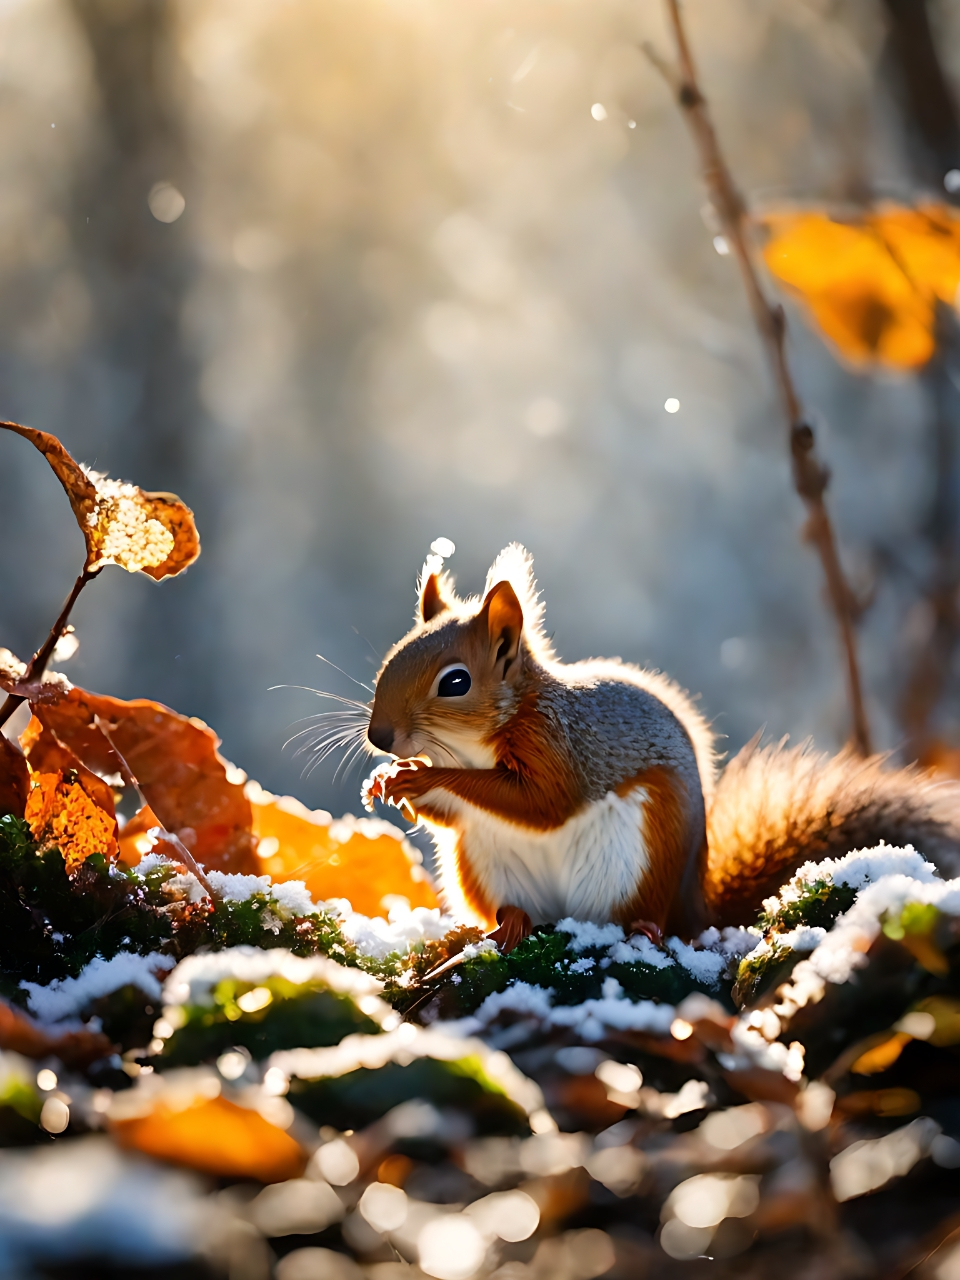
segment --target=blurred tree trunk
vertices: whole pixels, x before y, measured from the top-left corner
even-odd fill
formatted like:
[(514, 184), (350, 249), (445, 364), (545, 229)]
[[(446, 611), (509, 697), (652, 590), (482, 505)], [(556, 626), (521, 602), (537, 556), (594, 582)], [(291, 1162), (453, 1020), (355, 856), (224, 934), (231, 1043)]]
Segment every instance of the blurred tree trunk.
[[(109, 441), (109, 452), (96, 459), (106, 470), (148, 488), (175, 491), (197, 510), (202, 536), (212, 517), (198, 436), (202, 417), (197, 394), (197, 364), (182, 342), (181, 317), (192, 270), (190, 171), (177, 95), (176, 10), (171, 0), (70, 0), (88, 40), (101, 101), (100, 141), (85, 167), (81, 165), (74, 199), (79, 245), (94, 307), (101, 369), (97, 409), (105, 418), (103, 434)], [(188, 682), (178, 679), (175, 654), (181, 653), (186, 667), (197, 633), (200, 594), (196, 568), (171, 591), (144, 591), (130, 634), (131, 668), (120, 676), (130, 682), (149, 674), (149, 694), (175, 704)], [(187, 198), (186, 212), (171, 223), (159, 221), (150, 211), (150, 191), (160, 182), (170, 183)]]
[[(904, 686), (900, 709), (908, 756), (935, 762), (938, 739), (944, 731), (957, 733), (957, 715), (944, 717), (944, 702), (950, 691), (960, 632), (958, 597), (960, 588), (960, 342), (956, 316), (946, 307), (939, 308), (937, 355), (922, 375), (929, 407), (928, 450), (932, 471), (931, 493), (923, 531), (930, 549), (926, 595), (925, 639), (919, 646)], [(960, 118), (952, 91), (939, 59), (929, 0), (881, 0), (888, 20), (888, 61), (907, 136), (906, 150), (916, 181), (938, 198), (960, 203), (960, 192), (945, 176), (960, 167)]]

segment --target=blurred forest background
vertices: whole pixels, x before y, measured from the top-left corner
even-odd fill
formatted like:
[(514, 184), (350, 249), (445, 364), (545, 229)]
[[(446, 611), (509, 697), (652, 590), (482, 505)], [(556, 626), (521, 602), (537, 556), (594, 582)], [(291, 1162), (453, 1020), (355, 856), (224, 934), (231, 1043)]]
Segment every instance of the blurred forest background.
[[(660, 0), (2, 0), (0, 21), (0, 414), (58, 434), (75, 457), (149, 489), (173, 489), (195, 509), (205, 551), (197, 566), (158, 588), (140, 575), (106, 574), (84, 594), (74, 616), (81, 648), (64, 670), (80, 684), (115, 696), (154, 698), (207, 720), (224, 739), (223, 752), (268, 787), (338, 811), (358, 808), (357, 777), (333, 781), (334, 761), (303, 782), (303, 762), (281, 748), (293, 722), (322, 708), (292, 684), (355, 692), (316, 652), (365, 681), (412, 616), (415, 577), (433, 538), (457, 543), (450, 567), (471, 591), (502, 544), (518, 538), (533, 551), (558, 649), (566, 659), (610, 654), (665, 669), (696, 694), (734, 751), (759, 728), (837, 748), (849, 726), (835, 624), (823, 602), (820, 564), (797, 538), (804, 512), (792, 486), (781, 418), (731, 255), (719, 253), (693, 150), (675, 102), (639, 48), (648, 39), (669, 50)], [(943, 182), (960, 160), (955, 107), (934, 76), (916, 77), (928, 22), (946, 84), (960, 85), (960, 0), (689, 0), (686, 13), (702, 79), (735, 174), (751, 204), (857, 205), (878, 197), (956, 199)], [(910, 754), (960, 742), (954, 635), (958, 576), (955, 447), (960, 411), (949, 333), (937, 358), (920, 373), (848, 369), (788, 304), (794, 369), (833, 476), (829, 497), (847, 570), (869, 603), (860, 624), (863, 672), (876, 745)], [(18, 438), (0, 437), (0, 641), (26, 658), (41, 641), (83, 560), (77, 527), (43, 459)], [(941, 671), (921, 725), (903, 707), (916, 671)]]

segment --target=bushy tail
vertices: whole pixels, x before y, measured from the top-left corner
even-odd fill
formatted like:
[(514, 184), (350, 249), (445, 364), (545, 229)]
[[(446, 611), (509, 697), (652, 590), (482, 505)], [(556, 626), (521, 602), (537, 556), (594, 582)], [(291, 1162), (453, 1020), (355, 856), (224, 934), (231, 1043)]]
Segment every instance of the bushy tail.
[(915, 769), (891, 769), (882, 755), (863, 760), (847, 749), (834, 757), (819, 754), (807, 743), (791, 749), (781, 744), (760, 748), (758, 736), (727, 765), (720, 778), (708, 812), (708, 853), (704, 889), (707, 906), (719, 924), (750, 924), (765, 898), (775, 893), (800, 864), (880, 844), (912, 845), (950, 877), (960, 874), (960, 785)]

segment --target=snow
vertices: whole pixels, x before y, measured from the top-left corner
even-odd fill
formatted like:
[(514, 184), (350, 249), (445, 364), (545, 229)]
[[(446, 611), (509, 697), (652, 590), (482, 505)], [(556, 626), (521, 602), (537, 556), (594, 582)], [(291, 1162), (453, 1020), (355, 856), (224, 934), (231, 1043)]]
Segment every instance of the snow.
[(586, 973), (592, 970), (596, 966), (596, 961), (590, 957), (583, 957), (569, 966), (569, 973)]
[(230, 978), (255, 985), (273, 977), (281, 977), (295, 985), (320, 982), (334, 990), (356, 997), (364, 1012), (381, 1023), (395, 1016), (388, 1006), (378, 998), (383, 984), (371, 976), (322, 956), (299, 957), (282, 948), (263, 950), (250, 946), (239, 946), (212, 953), (191, 955), (180, 962), (167, 979), (163, 989), (163, 998), (166, 1005), (205, 1005), (211, 1003), (213, 989), (222, 980)]
[(270, 892), (275, 903), (289, 916), (296, 917), (314, 915), (318, 913), (320, 909), (314, 902), (306, 886), (305, 882), (293, 880), (272, 885)]
[(590, 922), (583, 922), (567, 917), (557, 922), (556, 931), (572, 935), (568, 948), (578, 953), (590, 947), (607, 947), (618, 942), (622, 942), (624, 937), (623, 929), (617, 924), (597, 925)]
[(3, 1241), (3, 1274), (34, 1275), (34, 1264), (47, 1266), (56, 1261), (75, 1265), (77, 1258), (94, 1257), (131, 1267), (155, 1267), (189, 1257), (218, 1229), (222, 1230), (221, 1213), (204, 1194), (199, 1180), (187, 1173), (122, 1152), (105, 1136), (87, 1136), (24, 1150), (5, 1150), (0, 1165), (0, 1235)]
[(855, 851), (837, 859), (827, 858), (819, 862), (809, 862), (802, 865), (777, 896), (765, 900), (764, 908), (773, 915), (782, 907), (801, 899), (807, 887), (819, 880), (831, 880), (834, 884), (849, 886), (858, 890), (892, 875), (904, 876), (920, 883), (932, 883), (940, 880), (935, 867), (909, 846), (901, 847), (889, 846), (882, 842), (876, 847)]
[(259, 876), (225, 873), (213, 870), (207, 873), (209, 882), (216, 896), (224, 901), (231, 902), (245, 902), (258, 893), (270, 896), (273, 887), (270, 875)]
[(633, 964), (640, 963), (656, 969), (661, 969), (675, 964), (675, 959), (664, 951), (654, 945), (648, 937), (639, 933), (624, 941), (615, 943), (608, 952), (608, 958), (615, 963)]
[(427, 941), (439, 940), (456, 925), (452, 918), (444, 915), (437, 909), (418, 907), (411, 910), (395, 906), (390, 909), (388, 919), (380, 917), (368, 917), (351, 912), (342, 923), (341, 927), (344, 937), (355, 945), (361, 955), (381, 960), (392, 954), (406, 954), (412, 947)]
[(726, 967), (727, 957), (723, 953), (707, 950), (700, 950), (675, 938), (670, 938), (666, 945), (684, 969), (696, 979), (708, 985), (715, 986)]
[(90, 1002), (128, 985), (135, 985), (156, 1001), (161, 998), (161, 985), (157, 975), (172, 969), (175, 963), (174, 958), (158, 953), (143, 955), (123, 951), (108, 959), (98, 956), (87, 964), (78, 976), (54, 980), (46, 986), (25, 981), (19, 985), (28, 993), (29, 1008), (42, 1022), (51, 1023), (77, 1016)]
[(604, 980), (601, 999), (589, 999), (576, 1006), (554, 1006), (551, 1001), (555, 990), (520, 982), (515, 983), (502, 992), (492, 994), (485, 999), (472, 1017), (446, 1025), (447, 1031), (456, 1034), (475, 1034), (491, 1024), (505, 1011), (535, 1018), (545, 1026), (566, 1027), (576, 1032), (583, 1040), (592, 1041), (602, 1039), (608, 1029), (643, 1031), (667, 1035), (675, 1016), (674, 1006), (647, 1001), (634, 1002), (625, 998), (619, 982), (612, 977)]
[(265, 1065), (267, 1070), (276, 1069), (288, 1079), (294, 1077), (307, 1080), (339, 1077), (360, 1068), (377, 1069), (392, 1061), (406, 1066), (415, 1059), (424, 1058), (453, 1062), (469, 1058), (479, 1059), (484, 1074), (529, 1114), (542, 1108), (544, 1103), (539, 1086), (521, 1073), (506, 1054), (492, 1049), (481, 1041), (452, 1033), (449, 1027), (423, 1028), (411, 1023), (403, 1023), (394, 1030), (378, 1035), (353, 1034), (346, 1037), (338, 1044), (327, 1048), (282, 1050), (272, 1054)]

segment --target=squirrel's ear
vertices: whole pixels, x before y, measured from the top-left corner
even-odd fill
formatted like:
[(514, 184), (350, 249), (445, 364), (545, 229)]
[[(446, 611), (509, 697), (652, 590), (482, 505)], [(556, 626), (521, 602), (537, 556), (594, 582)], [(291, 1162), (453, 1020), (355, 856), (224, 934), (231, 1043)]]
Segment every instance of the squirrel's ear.
[(449, 607), (449, 603), (444, 594), (445, 588), (452, 592), (452, 581), (449, 576), (443, 572), (443, 561), (439, 556), (430, 555), (425, 562), (418, 583), (418, 604), (417, 613), (422, 621), (427, 622)]
[(422, 620), (427, 623), (434, 617), (448, 607), (446, 602), (442, 597), (438, 575), (432, 572), (424, 581), (420, 593), (419, 607)]
[(481, 612), (486, 614), (490, 642), (495, 664), (504, 662), (503, 671), (504, 676), (518, 654), (523, 625), (523, 611), (517, 596), (510, 583), (506, 579), (493, 586), (486, 595)]

